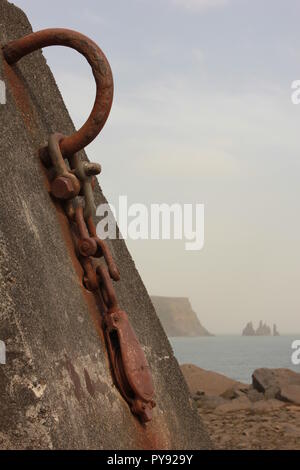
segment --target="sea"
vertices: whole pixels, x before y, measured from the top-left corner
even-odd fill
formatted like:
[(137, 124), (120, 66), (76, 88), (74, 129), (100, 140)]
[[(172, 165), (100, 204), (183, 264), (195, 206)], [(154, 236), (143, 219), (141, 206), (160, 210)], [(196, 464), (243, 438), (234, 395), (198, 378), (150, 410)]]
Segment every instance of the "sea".
[(217, 372), (225, 375), (235, 380), (250, 384), (252, 374), (255, 369), (264, 367), (269, 368), (288, 368), (300, 373), (300, 365), (293, 364), (292, 355), (296, 350), (292, 348), (292, 343), (296, 340), (300, 341), (300, 333), (295, 335), (284, 335), (276, 337), (252, 336), (224, 335), (209, 337), (183, 337), (169, 338), (174, 351), (175, 356), (180, 364), (188, 363), (196, 365), (204, 369)]

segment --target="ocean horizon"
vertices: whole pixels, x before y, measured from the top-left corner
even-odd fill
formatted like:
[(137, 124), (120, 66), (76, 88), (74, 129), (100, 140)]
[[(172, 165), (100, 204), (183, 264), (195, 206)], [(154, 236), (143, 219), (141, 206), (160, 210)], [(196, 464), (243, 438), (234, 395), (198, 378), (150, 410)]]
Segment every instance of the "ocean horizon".
[(269, 368), (287, 368), (300, 373), (300, 365), (294, 365), (292, 362), (292, 355), (295, 350), (291, 348), (294, 340), (300, 340), (300, 334), (295, 334), (276, 336), (252, 336), (230, 335), (227, 334), (215, 336), (187, 337), (169, 337), (175, 356), (180, 364), (189, 363), (204, 369), (220, 373), (235, 380), (250, 384), (252, 374), (255, 369), (264, 367)]

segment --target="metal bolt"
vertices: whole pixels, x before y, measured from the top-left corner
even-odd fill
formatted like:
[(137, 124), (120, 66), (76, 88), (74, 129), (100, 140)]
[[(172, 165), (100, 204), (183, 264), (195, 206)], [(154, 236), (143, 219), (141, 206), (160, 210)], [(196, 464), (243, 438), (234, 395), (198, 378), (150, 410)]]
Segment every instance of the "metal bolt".
[(64, 176), (60, 176), (56, 178), (55, 178), (53, 182), (51, 184), (51, 191), (52, 195), (59, 199), (69, 199), (75, 196), (76, 194), (76, 189), (74, 188), (72, 180), (69, 178)]
[(97, 244), (93, 238), (87, 238), (79, 240), (78, 245), (78, 249), (81, 255), (87, 257), (92, 256), (96, 253), (97, 249)]

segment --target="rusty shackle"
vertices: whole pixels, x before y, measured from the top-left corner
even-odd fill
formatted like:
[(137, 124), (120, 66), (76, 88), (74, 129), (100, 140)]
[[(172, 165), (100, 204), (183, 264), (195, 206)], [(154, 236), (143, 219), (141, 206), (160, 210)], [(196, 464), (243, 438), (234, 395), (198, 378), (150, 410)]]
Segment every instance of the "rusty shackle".
[(19, 39), (11, 41), (3, 47), (3, 53), (6, 60), (11, 65), (17, 62), (23, 57), (37, 50), (45, 47), (57, 45), (69, 47), (76, 50), (84, 56), (90, 65), (92, 69), (96, 84), (96, 96), (93, 108), (89, 117), (83, 126), (77, 131), (70, 136), (63, 138), (60, 142), (60, 148), (61, 152), (64, 157), (71, 156), (85, 147), (95, 139), (103, 127), (108, 117), (112, 105), (113, 95), (113, 81), (112, 72), (108, 61), (102, 50), (90, 39), (82, 34), (72, 30), (60, 28), (51, 28), (32, 33)]

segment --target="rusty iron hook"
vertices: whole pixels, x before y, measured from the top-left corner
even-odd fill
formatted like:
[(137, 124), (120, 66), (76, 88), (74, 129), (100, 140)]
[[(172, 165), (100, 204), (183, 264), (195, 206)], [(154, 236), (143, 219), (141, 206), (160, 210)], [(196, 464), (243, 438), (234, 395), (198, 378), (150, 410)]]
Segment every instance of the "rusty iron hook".
[[(86, 58), (92, 69), (96, 84), (96, 96), (93, 108), (89, 117), (83, 126), (78, 131), (60, 141), (60, 148), (64, 157), (72, 155), (81, 150), (94, 140), (104, 126), (110, 112), (113, 98), (113, 80), (111, 68), (103, 51), (91, 39), (80, 33), (72, 30), (60, 28), (51, 28), (35, 32), (16, 40), (11, 41), (3, 47), (3, 53), (6, 60), (10, 65), (14, 64), (28, 54), (45, 47), (57, 45), (69, 47), (76, 50)], [(46, 160), (46, 151), (42, 153)]]

